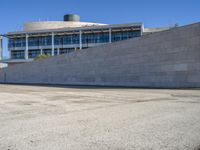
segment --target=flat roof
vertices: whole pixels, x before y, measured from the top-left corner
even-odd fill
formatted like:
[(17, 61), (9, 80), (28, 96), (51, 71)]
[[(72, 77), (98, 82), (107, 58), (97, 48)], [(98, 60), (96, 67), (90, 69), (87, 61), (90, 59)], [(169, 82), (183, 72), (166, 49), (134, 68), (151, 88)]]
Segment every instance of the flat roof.
[(85, 30), (103, 29), (114, 28), (130, 27), (142, 27), (143, 25), (143, 23), (130, 23), (126, 24), (122, 24), (108, 25), (94, 26), (82, 27), (70, 28), (66, 28), (52, 29), (42, 30), (26, 31), (19, 31), (13, 32), (9, 32), (4, 36), (8, 36), (8, 37), (10, 36), (24, 34), (32, 34), (36, 33), (36, 34), (40, 33), (44, 33), (59, 32), (77, 31), (82, 30), (84, 31)]

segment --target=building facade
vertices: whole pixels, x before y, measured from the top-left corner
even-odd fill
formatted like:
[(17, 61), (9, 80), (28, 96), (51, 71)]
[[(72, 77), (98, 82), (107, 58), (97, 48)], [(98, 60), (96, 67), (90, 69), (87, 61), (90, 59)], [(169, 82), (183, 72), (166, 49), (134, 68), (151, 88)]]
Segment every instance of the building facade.
[(10, 32), (5, 35), (8, 39), (8, 49), (10, 52), (10, 60), (4, 60), (4, 62), (11, 64), (22, 63), (31, 61), (39, 55), (45, 54), (53, 56), (62, 54), (71, 53), (75, 51), (84, 49), (104, 44), (109, 43), (120, 41), (142, 36), (144, 33), (144, 27), (143, 23), (135, 23), (112, 25), (102, 24), (98, 23), (84, 22), (80, 22), (80, 17), (77, 15), (64, 15), (64, 21), (57, 21), (37, 22), (25, 23), (23, 31), (14, 32)]
[(147, 36), (143, 36), (136, 39), (125, 40), (118, 43), (112, 43), (86, 49), (79, 52), (61, 56), (54, 57), (41, 61), (36, 61), (6, 68), (0, 71), (0, 83), (31, 84), (79, 85), (110, 86), (121, 86), (151, 88), (189, 88), (200, 87), (200, 23), (189, 25), (168, 30), (167, 32), (154, 33)]

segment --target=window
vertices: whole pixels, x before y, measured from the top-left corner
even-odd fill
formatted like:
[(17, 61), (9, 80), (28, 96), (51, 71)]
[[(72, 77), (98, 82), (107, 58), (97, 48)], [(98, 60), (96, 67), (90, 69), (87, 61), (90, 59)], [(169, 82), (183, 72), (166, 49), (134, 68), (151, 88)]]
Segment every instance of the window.
[(41, 54), (41, 50), (37, 49), (39, 50), (29, 50), (29, 58), (34, 58), (40, 55)]
[(79, 34), (74, 34), (72, 35), (67, 35), (59, 36), (55, 36), (55, 40), (54, 38), (55, 42), (55, 45), (70, 45), (79, 44)]
[(43, 52), (43, 54), (48, 55), (52, 55), (52, 50), (50, 49), (44, 49)]
[(40, 37), (39, 40), (39, 46), (51, 46), (52, 44), (52, 40), (51, 36), (47, 36), (43, 37)]
[(58, 54), (58, 50), (56, 49), (54, 49), (54, 55), (56, 56)]
[(63, 45), (63, 36), (55, 36), (54, 41), (55, 45)]
[(79, 35), (75, 34), (76, 35), (67, 35), (63, 36), (63, 45), (77, 44), (79, 44)]
[(39, 46), (39, 38), (37, 37), (35, 38), (29, 38), (28, 40), (28, 44), (30, 47), (33, 46)]
[(140, 37), (141, 36), (141, 32), (139, 31), (120, 31), (116, 32), (113, 32), (112, 35), (112, 40), (113, 42), (118, 41), (124, 40), (136, 37)]
[(76, 50), (73, 48), (62, 48), (64, 49), (60, 49), (60, 54), (65, 54), (74, 52)]
[(8, 46), (10, 48), (23, 47), (27, 46), (26, 45), (26, 41), (25, 38), (17, 38), (15, 39), (9, 39)]
[(82, 37), (82, 42), (83, 44), (98, 43), (108, 43), (109, 41), (109, 33), (86, 33), (88, 34), (83, 34)]
[(23, 50), (19, 50), (17, 51), (11, 51), (11, 59), (24, 59), (25, 57), (25, 51)]

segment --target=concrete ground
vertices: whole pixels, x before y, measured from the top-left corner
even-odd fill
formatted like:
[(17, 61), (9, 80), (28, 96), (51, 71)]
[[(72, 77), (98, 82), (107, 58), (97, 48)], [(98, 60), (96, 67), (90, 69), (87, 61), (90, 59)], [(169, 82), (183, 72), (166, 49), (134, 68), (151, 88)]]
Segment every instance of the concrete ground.
[(72, 88), (31, 86), (0, 85), (0, 150), (92, 150), (188, 150), (197, 149), (200, 145), (200, 90), (187, 90), (145, 89), (103, 88), (81, 87)]

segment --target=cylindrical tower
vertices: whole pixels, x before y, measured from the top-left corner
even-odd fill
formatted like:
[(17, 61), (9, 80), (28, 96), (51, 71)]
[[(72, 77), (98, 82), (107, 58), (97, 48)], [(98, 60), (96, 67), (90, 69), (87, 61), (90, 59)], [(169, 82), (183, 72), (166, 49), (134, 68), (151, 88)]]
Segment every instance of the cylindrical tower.
[(80, 16), (75, 14), (68, 14), (64, 16), (64, 21), (71, 21), (76, 22), (80, 22)]

